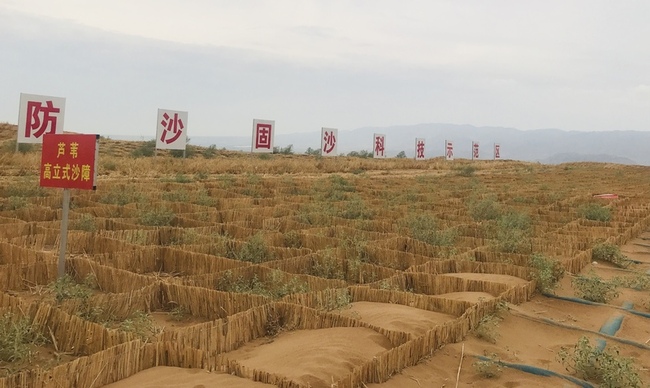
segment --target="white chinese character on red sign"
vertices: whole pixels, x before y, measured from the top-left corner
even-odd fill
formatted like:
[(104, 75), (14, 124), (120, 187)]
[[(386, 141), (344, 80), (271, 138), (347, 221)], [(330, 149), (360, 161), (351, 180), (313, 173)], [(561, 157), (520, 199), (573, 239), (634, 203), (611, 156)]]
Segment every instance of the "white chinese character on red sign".
[(27, 111), (25, 127), (25, 137), (27, 138), (32, 137), (39, 138), (46, 133), (56, 133), (57, 118), (56, 114), (60, 112), (60, 108), (54, 107), (52, 100), (45, 101), (45, 107), (40, 101), (27, 101)]
[(422, 140), (418, 140), (416, 144), (416, 159), (424, 159), (425, 157), (424, 151), (425, 149), (425, 142)]
[(384, 136), (375, 136), (375, 139), (374, 152), (376, 156), (384, 156), (385, 147), (384, 146), (385, 140)]
[(178, 113), (174, 113), (173, 117), (170, 117), (168, 113), (165, 112), (163, 115), (163, 119), (160, 124), (164, 127), (160, 140), (166, 144), (170, 144), (177, 140), (181, 136), (183, 132), (184, 126), (182, 119), (179, 117)]
[(257, 149), (262, 148), (271, 149), (271, 138), (272, 124), (265, 124), (259, 123), (256, 125), (255, 142), (255, 148)]
[(334, 131), (324, 131), (324, 143), (323, 150), (322, 150), (324, 154), (328, 154), (330, 153), (335, 149), (336, 145), (336, 136)]

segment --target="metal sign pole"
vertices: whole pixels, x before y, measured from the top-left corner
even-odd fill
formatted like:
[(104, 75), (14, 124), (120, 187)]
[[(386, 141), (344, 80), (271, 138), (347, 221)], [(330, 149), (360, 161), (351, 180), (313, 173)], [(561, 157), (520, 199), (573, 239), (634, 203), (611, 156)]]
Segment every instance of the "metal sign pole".
[(58, 278), (62, 278), (65, 274), (65, 258), (67, 242), (68, 218), (69, 214), (70, 202), (70, 189), (64, 187), (63, 194), (63, 210), (61, 224), (60, 249), (59, 253), (58, 270)]

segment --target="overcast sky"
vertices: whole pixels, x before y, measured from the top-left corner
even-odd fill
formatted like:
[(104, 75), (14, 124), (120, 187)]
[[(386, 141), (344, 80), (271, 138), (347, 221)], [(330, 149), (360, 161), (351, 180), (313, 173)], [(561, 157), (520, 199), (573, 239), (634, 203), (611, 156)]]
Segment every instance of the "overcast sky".
[(650, 130), (650, 1), (437, 0), (269, 0), (265, 1), (165, 0), (0, 0), (0, 120), (16, 124), (20, 92), (66, 97), (65, 130), (106, 135), (128, 134), (154, 138), (158, 107), (189, 111), (188, 136), (249, 136), (254, 118), (276, 120), (277, 133), (317, 131), (324, 126), (347, 130), (361, 127), (432, 123), (446, 123), (512, 127), (520, 129), (557, 128), (567, 130)]

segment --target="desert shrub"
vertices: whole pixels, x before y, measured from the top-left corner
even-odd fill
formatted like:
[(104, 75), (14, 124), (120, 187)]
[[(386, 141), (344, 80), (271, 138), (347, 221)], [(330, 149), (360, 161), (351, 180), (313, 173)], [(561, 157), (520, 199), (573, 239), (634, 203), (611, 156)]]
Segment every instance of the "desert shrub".
[(368, 220), (374, 218), (374, 212), (371, 208), (366, 205), (365, 201), (358, 197), (354, 197), (354, 198), (348, 201), (347, 202), (342, 210), (338, 214), (340, 217), (348, 219)]
[(501, 319), (498, 315), (494, 314), (490, 314), (483, 317), (479, 322), (479, 323), (474, 330), (474, 334), (475, 334), (477, 338), (482, 339), (493, 344), (496, 343), (499, 336), (498, 329), (499, 324)]
[(84, 213), (80, 218), (76, 219), (71, 222), (71, 229), (85, 231), (89, 232), (93, 232), (96, 230), (96, 226), (95, 217), (88, 213)]
[(527, 214), (511, 211), (504, 214), (498, 219), (496, 227), (496, 246), (501, 252), (510, 253), (522, 253), (529, 252), (531, 248), (531, 239), (532, 229), (530, 217)]
[(279, 299), (289, 294), (310, 292), (307, 284), (294, 277), (287, 281), (280, 270), (273, 270), (266, 281), (261, 281), (257, 275), (247, 279), (242, 276), (235, 277), (230, 270), (226, 270), (217, 281), (216, 288), (223, 291), (231, 292), (255, 294), (269, 297), (273, 299)]
[(169, 311), (169, 315), (173, 320), (178, 322), (186, 320), (190, 315), (189, 309), (187, 307), (183, 306), (175, 306)]
[(309, 146), (305, 152), (306, 155), (316, 156), (320, 156), (321, 154), (321, 150), (319, 149), (314, 149), (310, 147)]
[(332, 249), (327, 249), (327, 250), (320, 252), (317, 257), (312, 260), (312, 264), (309, 273), (310, 275), (330, 279), (345, 279), (345, 274), (342, 263), (336, 257)]
[(450, 246), (454, 245), (457, 235), (457, 231), (453, 229), (440, 230), (437, 220), (433, 216), (423, 213), (418, 214), (414, 214), (401, 221), (401, 226), (407, 229), (411, 237), (420, 241), (433, 245), (446, 246)]
[(139, 203), (145, 200), (144, 196), (139, 192), (131, 189), (127, 186), (111, 186), (111, 188), (100, 197), (99, 202), (106, 204), (113, 204), (123, 206), (127, 204), (134, 203)]
[(492, 353), (491, 355), (487, 356), (489, 358), (475, 361), (472, 365), (480, 376), (484, 378), (493, 378), (497, 377), (501, 375), (503, 371), (503, 367), (496, 354)]
[(21, 198), (25, 198), (44, 197), (48, 195), (44, 188), (40, 187), (39, 181), (37, 179), (24, 177), (10, 184), (5, 184), (2, 190), (2, 196), (10, 198), (16, 197)]
[(143, 142), (141, 145), (131, 152), (132, 157), (152, 157), (155, 153), (156, 141), (157, 140), (154, 139)]
[(650, 275), (642, 273), (637, 273), (631, 276), (619, 277), (615, 277), (610, 281), (618, 286), (623, 287), (634, 289), (640, 291), (646, 290), (650, 290)]
[(182, 189), (180, 190), (175, 190), (163, 192), (161, 196), (163, 200), (173, 202), (189, 202), (190, 195), (187, 190)]
[(400, 151), (396, 156), (396, 158), (401, 158), (399, 159), (406, 158), (407, 156), (405, 152), (406, 151)]
[(340, 311), (347, 308), (351, 308), (352, 299), (351, 295), (347, 289), (337, 289), (333, 294), (328, 294), (328, 296), (324, 298), (324, 300), (319, 302), (317, 309), (323, 311), (327, 312), (336, 310)]
[(247, 261), (253, 263), (261, 263), (272, 258), (272, 254), (265, 241), (262, 233), (257, 233), (244, 243), (239, 251), (235, 253), (235, 259), (243, 261)]
[(616, 388), (634, 388), (642, 386), (642, 380), (634, 363), (634, 359), (619, 355), (619, 350), (611, 345), (604, 349), (600, 349), (591, 345), (590, 341), (586, 336), (582, 336), (573, 348), (562, 347), (558, 353), (557, 358), (565, 367), (570, 372), (574, 373), (579, 377), (598, 383), (601, 387)]
[(592, 248), (592, 260), (598, 260), (607, 261), (620, 267), (626, 267), (630, 265), (631, 261), (623, 254), (618, 246), (614, 244), (608, 243), (599, 243)]
[(556, 287), (558, 282), (562, 277), (565, 271), (563, 266), (559, 261), (551, 259), (539, 253), (534, 253), (529, 259), (528, 265), (531, 269), (531, 276), (537, 283), (537, 290), (540, 292), (552, 292)]
[(360, 150), (362, 151), (352, 151), (347, 154), (348, 157), (369, 158), (371, 158), (373, 157), (373, 153), (369, 151), (365, 150)]
[(123, 331), (132, 333), (143, 340), (149, 339), (161, 332), (160, 328), (156, 327), (150, 314), (142, 311), (136, 311), (128, 318), (123, 321), (119, 324), (119, 329)]
[[(29, 153), (36, 150), (36, 148), (34, 144), (28, 143), (20, 143), (18, 146), (18, 152), (22, 153), (23, 154)], [(4, 150), (8, 152), (15, 152), (16, 150), (16, 144), (17, 140), (15, 139), (11, 139), (13, 140), (6, 141), (4, 144)]]
[(287, 155), (291, 155), (294, 153), (293, 150), (293, 145), (291, 144), (285, 147), (273, 147), (273, 154), (280, 154)]
[(606, 303), (615, 298), (619, 295), (616, 282), (612, 281), (605, 281), (594, 273), (592, 271), (589, 276), (580, 275), (572, 279), (572, 286), (575, 290), (578, 297), (594, 302), (601, 303)]
[(211, 145), (203, 150), (202, 154), (204, 158), (209, 159), (213, 158), (217, 156), (217, 148), (215, 144), (211, 144)]
[(193, 182), (193, 179), (185, 174), (180, 173), (176, 175), (174, 179), (174, 182), (179, 183), (189, 183)]
[(0, 361), (9, 362), (13, 362), (28, 359), (31, 355), (30, 345), (34, 344), (38, 345), (45, 342), (45, 338), (38, 332), (27, 317), (19, 316), (15, 314), (7, 312), (0, 316)]
[(468, 165), (461, 167), (458, 171), (458, 175), (464, 177), (473, 177), (477, 169), (476, 167), (469, 165)]
[(284, 245), (287, 247), (292, 248), (302, 248), (303, 244), (302, 243), (302, 238), (301, 233), (295, 230), (291, 230), (284, 233), (283, 236)]
[(499, 218), (501, 214), (501, 210), (500, 206), (494, 197), (489, 197), (480, 200), (471, 199), (468, 207), (470, 216), (476, 221), (490, 220), (494, 220)]
[(604, 206), (594, 203), (591, 203), (582, 205), (578, 208), (578, 214), (579, 216), (588, 220), (606, 222), (611, 220), (611, 210)]
[(138, 215), (138, 221), (141, 225), (148, 226), (169, 226), (175, 218), (175, 214), (169, 209), (162, 207), (152, 208), (141, 210)]
[(68, 299), (88, 299), (93, 294), (93, 281), (96, 285), (96, 280), (93, 280), (94, 275), (90, 275), (84, 283), (78, 284), (71, 276), (66, 274), (47, 286), (47, 290), (52, 293), (56, 302), (59, 303)]

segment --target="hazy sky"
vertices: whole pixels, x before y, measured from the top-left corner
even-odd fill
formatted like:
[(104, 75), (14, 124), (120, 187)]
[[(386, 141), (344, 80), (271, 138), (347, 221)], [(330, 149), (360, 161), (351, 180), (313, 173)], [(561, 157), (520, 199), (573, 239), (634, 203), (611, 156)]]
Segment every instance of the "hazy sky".
[(277, 133), (317, 131), (323, 126), (346, 130), (360, 127), (426, 123), (447, 123), (513, 127), (521, 129), (556, 128), (568, 130), (650, 130), (650, 1), (645, 1), (429, 0), (321, 0), (225, 1), (203, 0), (0, 0), (0, 121), (17, 122), (20, 92), (66, 97), (66, 130), (88, 133), (141, 135), (153, 139), (158, 107), (189, 111), (189, 136), (250, 135), (253, 118), (276, 120)]

